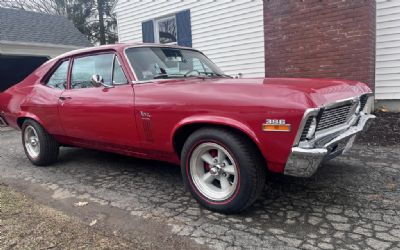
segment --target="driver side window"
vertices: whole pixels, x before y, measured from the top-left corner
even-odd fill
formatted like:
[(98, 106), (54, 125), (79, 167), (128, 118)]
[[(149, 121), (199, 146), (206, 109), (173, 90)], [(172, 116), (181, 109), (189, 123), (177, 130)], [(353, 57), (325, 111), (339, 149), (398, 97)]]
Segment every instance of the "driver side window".
[(112, 72), (114, 53), (110, 53), (108, 54), (102, 54), (76, 58), (73, 62), (71, 76), (71, 89), (89, 88), (93, 88), (100, 87), (96, 83), (92, 82), (92, 78), (94, 75), (98, 75), (102, 77), (104, 83), (111, 85), (112, 83)]

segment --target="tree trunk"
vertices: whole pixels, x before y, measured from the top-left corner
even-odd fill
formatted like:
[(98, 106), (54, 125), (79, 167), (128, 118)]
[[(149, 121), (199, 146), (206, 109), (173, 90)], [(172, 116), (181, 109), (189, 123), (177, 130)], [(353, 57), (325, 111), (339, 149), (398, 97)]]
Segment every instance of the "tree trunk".
[(104, 0), (97, 0), (97, 6), (99, 18), (99, 41), (101, 45), (107, 44), (106, 43), (105, 29), (104, 20)]

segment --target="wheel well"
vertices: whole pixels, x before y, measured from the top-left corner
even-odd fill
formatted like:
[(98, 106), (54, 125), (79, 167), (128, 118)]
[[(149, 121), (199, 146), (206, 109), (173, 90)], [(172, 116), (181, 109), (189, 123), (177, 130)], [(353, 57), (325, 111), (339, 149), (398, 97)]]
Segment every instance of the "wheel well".
[(26, 120), (31, 118), (25, 117), (20, 117), (18, 118), (17, 119), (17, 126), (18, 124), (19, 128), (22, 128), (22, 126), (25, 121)]
[(207, 127), (208, 128), (221, 128), (226, 129), (234, 133), (241, 135), (244, 139), (249, 141), (254, 147), (261, 158), (266, 163), (264, 158), (259, 148), (252, 138), (245, 133), (241, 130), (230, 126), (225, 125), (213, 124), (201, 123), (198, 123), (194, 124), (190, 124), (183, 126), (177, 130), (173, 138), (173, 144), (176, 154), (177, 152), (178, 157), (180, 157), (182, 150), (184, 144), (190, 135), (199, 129)]

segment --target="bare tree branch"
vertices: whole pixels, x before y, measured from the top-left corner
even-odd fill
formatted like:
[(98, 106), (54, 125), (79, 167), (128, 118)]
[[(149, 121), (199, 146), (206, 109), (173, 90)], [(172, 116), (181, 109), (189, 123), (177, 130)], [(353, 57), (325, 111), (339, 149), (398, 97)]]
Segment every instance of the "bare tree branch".
[(117, 34), (115, 33), (116, 27), (116, 20), (110, 11), (115, 0), (0, 0), (0, 7), (10, 8), (33, 11), (43, 13), (55, 15), (61, 15), (66, 17), (72, 21), (79, 31), (86, 35), (90, 41), (95, 43), (100, 42), (101, 44), (110, 43), (115, 43), (117, 39)]

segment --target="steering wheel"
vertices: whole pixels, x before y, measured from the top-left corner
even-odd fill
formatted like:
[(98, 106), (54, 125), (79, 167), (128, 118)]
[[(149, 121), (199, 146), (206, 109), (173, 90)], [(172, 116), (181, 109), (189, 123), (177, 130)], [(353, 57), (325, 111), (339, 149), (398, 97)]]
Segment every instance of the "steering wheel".
[(184, 75), (184, 77), (188, 77), (187, 76), (192, 74), (190, 73), (197, 73), (197, 76), (201, 75), (199, 74), (201, 73), (197, 70), (191, 70), (187, 71)]

